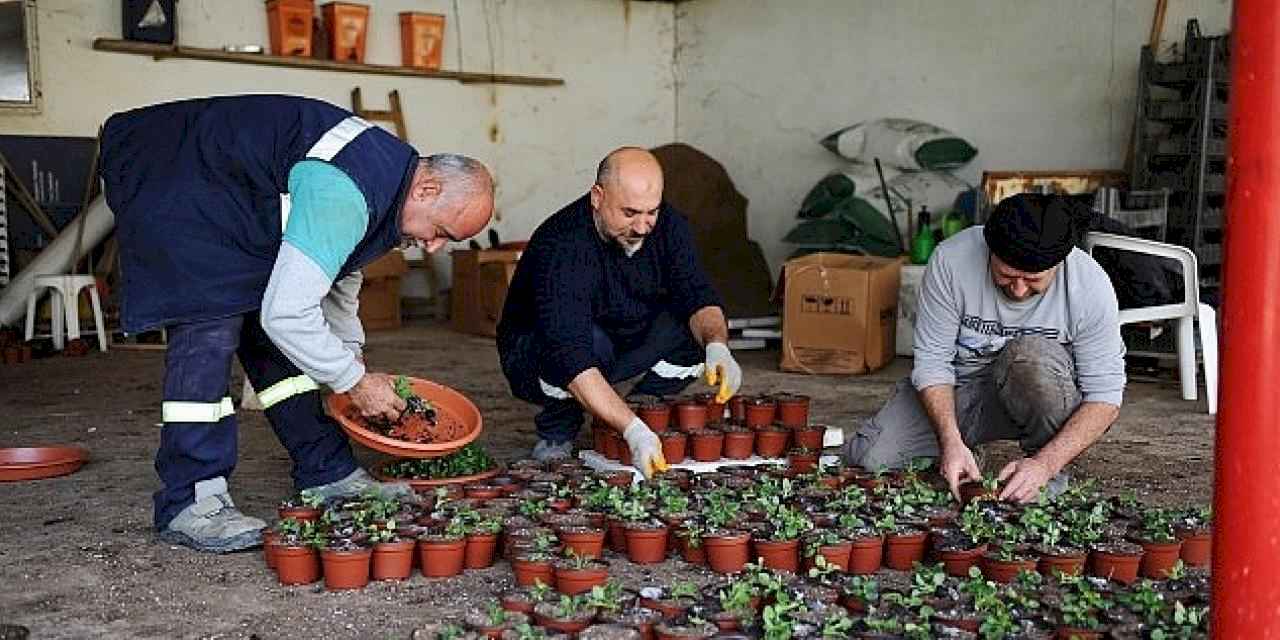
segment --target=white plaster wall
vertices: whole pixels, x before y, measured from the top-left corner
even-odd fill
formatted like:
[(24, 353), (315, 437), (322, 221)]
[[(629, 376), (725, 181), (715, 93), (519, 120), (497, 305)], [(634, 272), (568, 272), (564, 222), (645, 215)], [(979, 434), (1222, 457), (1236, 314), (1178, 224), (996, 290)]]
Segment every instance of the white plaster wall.
[[(471, 155), (487, 163), (497, 177), (499, 219), (493, 224), (504, 239), (526, 238), (542, 219), (587, 190), (600, 157), (621, 144), (655, 145), (671, 141), (675, 129), (672, 65), (673, 13), (672, 5), (609, 0), (366, 0), (372, 7), (366, 62), (400, 64), (398, 12), (410, 10), (442, 13), (447, 16), (444, 68), (564, 77), (564, 87), (462, 85), (452, 81), (326, 72), (187, 60), (154, 61), (148, 57), (95, 51), (90, 46), (94, 37), (120, 37), (120, 2), (101, 0), (39, 0), (38, 25), (44, 97), (42, 112), (36, 115), (0, 114), (1, 133), (92, 136), (110, 113), (150, 103), (197, 96), (251, 92), (275, 92), (308, 95), (350, 108), (350, 89), (360, 85), (368, 108), (385, 108), (387, 91), (399, 89), (411, 142), (422, 152), (452, 151)], [(181, 0), (178, 4), (179, 38), (186, 45), (216, 47), (226, 44), (268, 43), (266, 15), (262, 0)], [(437, 254), (437, 265), (447, 278), (447, 259)]]
[[(696, 0), (677, 8), (677, 122), (679, 139), (702, 149), (725, 164), (740, 190), (749, 198), (749, 232), (763, 246), (775, 275), (791, 249), (780, 240), (795, 224), (794, 214), (808, 189), (842, 161), (816, 143), (821, 137), (856, 121), (885, 116), (913, 117), (949, 128), (972, 141), (981, 153), (960, 175), (975, 183), (983, 170), (1122, 167), (1132, 116), (1139, 50), (1149, 36), (1154, 0)], [(1164, 39), (1181, 41), (1186, 18), (1199, 16), (1204, 33), (1222, 33), (1230, 22), (1230, 0), (1170, 0)]]

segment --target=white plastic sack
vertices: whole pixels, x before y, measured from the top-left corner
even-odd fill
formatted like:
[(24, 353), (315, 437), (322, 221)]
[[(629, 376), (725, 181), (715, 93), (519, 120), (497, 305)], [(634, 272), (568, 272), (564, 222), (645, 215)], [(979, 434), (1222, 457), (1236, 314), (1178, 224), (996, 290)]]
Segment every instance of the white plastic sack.
[(967, 164), (977, 153), (977, 149), (948, 130), (921, 121), (899, 118), (884, 118), (861, 122), (835, 132), (823, 139), (821, 143), (830, 150), (849, 160), (870, 164), (878, 157), (883, 164), (890, 164), (905, 170), (951, 170)]

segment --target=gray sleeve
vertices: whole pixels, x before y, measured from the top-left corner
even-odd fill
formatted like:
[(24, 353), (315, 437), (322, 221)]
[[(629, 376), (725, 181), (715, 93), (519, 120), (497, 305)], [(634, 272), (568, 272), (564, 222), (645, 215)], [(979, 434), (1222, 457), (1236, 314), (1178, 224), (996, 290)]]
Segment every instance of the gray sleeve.
[(344, 347), (358, 358), (362, 355), (365, 334), (358, 316), (359, 301), (358, 296), (363, 278), (362, 273), (358, 270), (335, 282), (329, 292), (322, 301), (321, 306), (324, 318), (331, 330), (342, 342)]
[(1077, 382), (1084, 401), (1106, 403), (1121, 407), (1126, 378), (1124, 358), (1126, 349), (1119, 330), (1118, 304), (1115, 292), (1106, 273), (1094, 263), (1087, 273), (1084, 304), (1072, 305), (1081, 315), (1077, 322), (1071, 348), (1076, 366)]
[(917, 303), (917, 318), (915, 327), (913, 348), (914, 362), (911, 379), (914, 387), (918, 390), (937, 385), (954, 385), (956, 381), (954, 362), (956, 356), (960, 317), (960, 308), (953, 285), (953, 275), (945, 251), (937, 251), (926, 267)]
[(329, 293), (332, 282), (319, 265), (286, 241), (282, 244), (263, 299), (261, 315), (264, 330), (278, 348), (300, 369), (318, 383), (328, 386), (336, 392), (347, 392), (364, 374), (365, 368), (326, 323), (321, 307), (322, 302)]

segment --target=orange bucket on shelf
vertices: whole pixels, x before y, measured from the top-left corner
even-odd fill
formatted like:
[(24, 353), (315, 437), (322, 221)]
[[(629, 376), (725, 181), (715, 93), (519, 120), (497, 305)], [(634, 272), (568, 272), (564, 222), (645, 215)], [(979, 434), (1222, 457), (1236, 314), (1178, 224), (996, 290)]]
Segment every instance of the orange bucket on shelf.
[(445, 15), (415, 12), (403, 12), (399, 14), (402, 46), (402, 66), (433, 70), (441, 69), (445, 19)]
[(337, 61), (364, 63), (366, 38), (370, 10), (368, 5), (344, 2), (332, 2), (321, 6), (330, 40), (331, 58)]
[(310, 57), (312, 48), (312, 31), (314, 8), (314, 0), (268, 0), (266, 3), (271, 51), (273, 55), (280, 55)]

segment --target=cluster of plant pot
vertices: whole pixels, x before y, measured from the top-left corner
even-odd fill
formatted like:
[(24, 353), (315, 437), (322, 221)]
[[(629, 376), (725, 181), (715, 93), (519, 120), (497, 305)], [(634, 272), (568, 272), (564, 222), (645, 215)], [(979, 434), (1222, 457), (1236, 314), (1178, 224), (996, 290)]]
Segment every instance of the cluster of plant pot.
[[(826, 426), (809, 424), (809, 400), (807, 396), (785, 393), (769, 395), (735, 396), (726, 403), (716, 403), (714, 394), (704, 393), (670, 401), (659, 398), (646, 398), (632, 402), (632, 409), (661, 439), (664, 457), (669, 464), (678, 464), (687, 460), (710, 462), (725, 460), (744, 460), (757, 456), (770, 459), (787, 458), (798, 467), (805, 468), (817, 462), (817, 452), (821, 449)], [(593, 448), (607, 459), (630, 465), (630, 452), (623, 438), (606, 425), (596, 422), (593, 426)]]
[[(380, 546), (399, 542), (426, 577), (448, 577), (468, 567), (488, 567), (498, 554), (510, 563), (518, 588), (503, 595), (487, 627), (474, 620), (439, 632), (523, 638), (559, 633), (638, 634), (642, 637), (702, 638), (736, 624), (740, 632), (767, 637), (936, 637), (942, 627), (987, 638), (1059, 637), (1167, 638), (1202, 637), (1208, 588), (1203, 572), (1187, 569), (1208, 563), (1209, 521), (1207, 510), (1146, 507), (1131, 496), (1104, 498), (1085, 482), (1056, 497), (1021, 506), (997, 501), (993, 481), (965, 488), (966, 502), (958, 504), (921, 468), (879, 473), (851, 467), (729, 466), (701, 475), (677, 468), (635, 485), (630, 471), (602, 472), (565, 460), (546, 463), (517, 461), (503, 474), (480, 483), (449, 486), (417, 499), (394, 500), (373, 496), (284, 505), (266, 550), (284, 584), (301, 584), (324, 577), (329, 588), (350, 588), (370, 579), (407, 578), (414, 565), (389, 571), (376, 568)], [(648, 566), (678, 557), (699, 575), (721, 576), (716, 587), (693, 592), (679, 583), (626, 592), (610, 580), (611, 563), (622, 559)], [(373, 556), (358, 579), (330, 582), (329, 560), (346, 554)], [(312, 564), (300, 573), (284, 560), (307, 556)], [(751, 615), (740, 606), (744, 599), (753, 603)], [(497, 608), (524, 615), (507, 618)]]
[(975, 567), (964, 577), (948, 576), (942, 564), (915, 564), (910, 572), (874, 576), (846, 574), (820, 560), (805, 574), (770, 569), (760, 562), (746, 564), (740, 573), (702, 584), (674, 579), (666, 584), (628, 589), (611, 579), (575, 595), (563, 594), (543, 582), (508, 590), (463, 619), (432, 624), (413, 637), (434, 640), (489, 637), (516, 640), (567, 638), (621, 640), (698, 640), (708, 638), (762, 638), (769, 640), (848, 638), (888, 639), (971, 638), (995, 639), (1072, 638), (1160, 639), (1207, 637), (1207, 583), (1203, 577), (1178, 576), (1163, 583), (1145, 579), (1130, 585), (1064, 574), (1048, 577), (1027, 570), (1007, 585), (988, 580)]
[(459, 501), (455, 506), (447, 503), (450, 492), (444, 489), (437, 495), (404, 501), (374, 492), (356, 497), (325, 500), (305, 492), (279, 506), (280, 521), (264, 534), (264, 559), (283, 585), (311, 584), (323, 578), (326, 590), (361, 589), (372, 580), (407, 580), (417, 567), (425, 577), (442, 578), (455, 576), (467, 569), (481, 569), (493, 566), (502, 522)]

